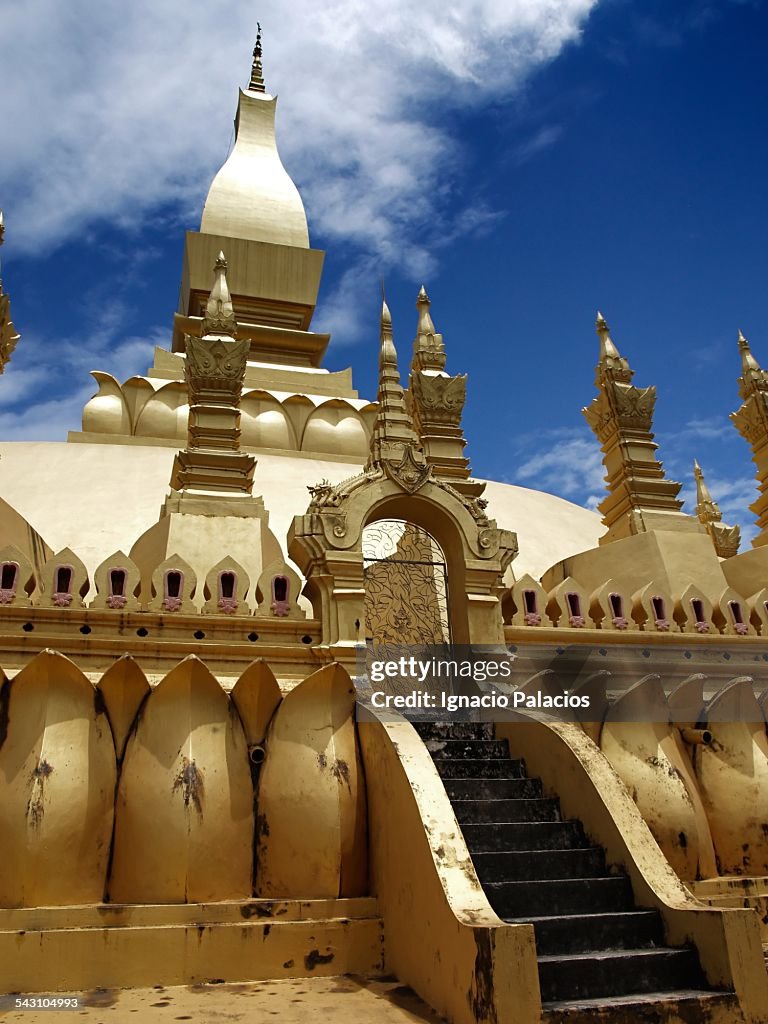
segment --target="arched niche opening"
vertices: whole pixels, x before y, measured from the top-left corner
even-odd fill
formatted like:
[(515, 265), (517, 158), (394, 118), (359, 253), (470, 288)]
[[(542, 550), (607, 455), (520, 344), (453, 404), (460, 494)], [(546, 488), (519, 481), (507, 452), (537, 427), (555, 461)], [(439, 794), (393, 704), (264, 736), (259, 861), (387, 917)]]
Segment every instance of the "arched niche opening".
[[(372, 544), (369, 538), (386, 533), (386, 543), (399, 542), (402, 556), (409, 550), (413, 553), (421, 549), (426, 556), (423, 560), (432, 564), (413, 568), (412, 574), (425, 603), (423, 607), (432, 609), (431, 620), (436, 632), (444, 634), (444, 640), (399, 641), (406, 642), (469, 644), (470, 636), (467, 603), (467, 567), (460, 528), (443, 508), (419, 495), (400, 495), (388, 499), (373, 508), (366, 520), (362, 537), (364, 573), (370, 578), (369, 564)], [(366, 584), (366, 604), (370, 588)], [(403, 524), (399, 528), (388, 524)]]

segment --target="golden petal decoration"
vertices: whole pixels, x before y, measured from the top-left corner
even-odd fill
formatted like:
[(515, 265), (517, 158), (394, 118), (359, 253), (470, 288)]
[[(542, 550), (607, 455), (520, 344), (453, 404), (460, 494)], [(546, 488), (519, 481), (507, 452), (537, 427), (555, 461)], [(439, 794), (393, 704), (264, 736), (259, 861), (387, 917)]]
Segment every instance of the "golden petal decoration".
[(108, 897), (117, 903), (192, 903), (250, 897), (252, 886), (253, 844), (253, 793), (245, 735), (235, 707), (205, 665), (192, 655), (174, 667), (156, 687), (143, 706), (126, 748), (117, 795), (114, 852)]
[(112, 729), (117, 757), (121, 760), (127, 739), (141, 704), (150, 692), (151, 688), (143, 672), (133, 657), (128, 654), (117, 660), (105, 673), (97, 685), (97, 691), (103, 699)]
[(40, 652), (10, 683), (4, 681), (0, 711), (0, 907), (61, 906), (103, 901), (112, 831), (116, 768), (115, 750), (108, 719), (96, 697), (93, 685), (68, 658), (48, 650)]
[(315, 672), (284, 697), (273, 719), (266, 738), (267, 757), (260, 775), (257, 804), (257, 895), (264, 898), (327, 898), (360, 896), (367, 891), (367, 838), (365, 789), (354, 717), (355, 690), (347, 671), (334, 663)]
[(713, 737), (711, 745), (696, 745), (694, 757), (694, 765), (711, 829), (721, 874), (764, 876), (768, 874), (768, 740), (763, 712), (753, 692), (751, 679), (742, 677), (732, 680), (708, 705), (705, 718)]
[(669, 722), (669, 709), (663, 687), (657, 674), (650, 674), (635, 683), (615, 702), (606, 715), (600, 738), (601, 749), (630, 792), (657, 842), (673, 868), (684, 881), (717, 874), (709, 826), (689, 761), (682, 747), (677, 727)]
[(269, 722), (282, 699), (281, 691), (274, 674), (265, 659), (258, 659), (249, 665), (243, 672), (231, 692), (231, 697), (240, 716), (249, 747), (263, 744)]

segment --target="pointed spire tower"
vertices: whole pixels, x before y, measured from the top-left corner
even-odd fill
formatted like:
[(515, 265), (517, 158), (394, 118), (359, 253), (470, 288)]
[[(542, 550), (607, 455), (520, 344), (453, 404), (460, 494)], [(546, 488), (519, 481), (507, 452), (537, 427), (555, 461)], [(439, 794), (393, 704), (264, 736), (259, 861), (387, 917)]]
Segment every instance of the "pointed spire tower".
[(414, 341), (407, 399), (408, 407), (425, 453), (426, 461), (433, 469), (435, 477), (446, 481), (463, 494), (476, 497), (482, 494), (485, 484), (470, 479), (469, 460), (463, 455), (466, 442), (461, 425), (462, 413), (466, 398), (467, 375), (450, 376), (445, 372), (446, 355), (442, 334), (437, 332), (432, 319), (428, 295), (422, 285), (415, 304), (418, 312), (417, 334)]
[(657, 448), (652, 431), (656, 391), (655, 387), (637, 388), (632, 383), (634, 373), (613, 342), (605, 317), (598, 313), (595, 327), (601, 344), (595, 379), (599, 394), (582, 412), (601, 444), (608, 494), (598, 507), (608, 531), (600, 540), (600, 544), (656, 529), (673, 530), (702, 530), (695, 519), (681, 513), (682, 503), (677, 497), (682, 484), (666, 480), (663, 467), (656, 457)]
[(310, 247), (307, 219), (300, 193), (279, 157), (276, 136), (277, 98), (266, 90), (262, 60), (262, 32), (259, 24), (247, 88), (239, 89), (233, 148), (211, 184), (202, 215), (199, 232), (187, 232), (178, 312), (174, 324), (172, 347), (178, 353), (185, 352), (185, 335), (198, 333), (193, 321), (204, 314), (210, 286), (210, 268), (221, 248), (233, 258), (228, 280), (241, 337), (250, 339), (249, 361), (265, 364), (319, 368), (330, 336), (309, 331), (317, 300), (325, 253)]
[(380, 320), (379, 378), (377, 397), (378, 408), (374, 424), (368, 468), (386, 463), (400, 462), (407, 457), (423, 467), (425, 462), (406, 404), (398, 367), (397, 354), (394, 343), (390, 310), (383, 296)]
[(718, 505), (713, 499), (698, 461), (694, 459), (694, 477), (696, 482), (697, 502), (695, 509), (695, 513), (700, 523), (702, 523), (712, 539), (718, 558), (730, 558), (737, 553), (740, 542), (740, 526), (728, 526), (722, 522), (722, 514)]
[(751, 446), (753, 463), (757, 466), (758, 498), (749, 507), (756, 515), (759, 532), (752, 542), (754, 548), (768, 544), (768, 374), (757, 362), (743, 333), (739, 329), (738, 344), (741, 359), (742, 373), (738, 379), (739, 391), (744, 404), (730, 417), (739, 432)]
[(240, 402), (249, 344), (247, 340), (237, 340), (238, 329), (227, 279), (227, 261), (221, 251), (214, 266), (214, 278), (201, 326), (201, 337), (187, 335), (185, 372), (189, 395), (189, 421), (187, 446), (175, 458), (171, 480), (172, 491), (166, 503), (165, 512), (202, 512), (224, 500), (227, 515), (253, 515), (263, 512), (263, 502), (252, 497), (255, 458), (240, 451)]
[[(11, 319), (9, 298), (3, 289), (1, 267), (0, 268), (0, 373), (3, 372), (20, 338)], [(3, 243), (5, 227), (3, 213), (0, 209), (0, 247)]]

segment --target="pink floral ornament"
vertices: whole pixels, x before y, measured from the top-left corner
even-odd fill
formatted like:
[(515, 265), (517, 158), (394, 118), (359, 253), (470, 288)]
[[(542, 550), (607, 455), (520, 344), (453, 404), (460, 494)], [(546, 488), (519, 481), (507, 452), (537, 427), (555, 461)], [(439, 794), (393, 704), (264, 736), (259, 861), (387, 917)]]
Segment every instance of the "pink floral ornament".
[(576, 628), (581, 628), (585, 626), (585, 618), (580, 615), (571, 615), (569, 619), (569, 623), (571, 627)]
[(57, 592), (53, 594), (52, 599), (54, 606), (59, 607), (66, 607), (70, 605), (72, 601), (72, 594), (64, 592)]
[(702, 621), (697, 621), (695, 624), (696, 631), (701, 634), (708, 633), (710, 629), (709, 623)]
[(273, 614), (278, 617), (286, 617), (289, 613), (289, 601), (280, 601), (276, 600), (271, 603), (270, 607)]
[(742, 636), (748, 634), (748, 625), (743, 622), (735, 623), (734, 626), (735, 631), (737, 634)]
[(234, 614), (237, 610), (239, 606), (239, 602), (233, 598), (226, 598), (222, 597), (218, 602), (218, 607), (221, 612), (225, 614)]
[(538, 613), (532, 612), (527, 612), (524, 616), (524, 621), (526, 625), (531, 626), (539, 626), (541, 623), (541, 617)]
[(128, 602), (126, 596), (113, 594), (107, 597), (106, 602), (107, 607), (119, 610), (124, 608)]
[(656, 619), (655, 622), (656, 630), (664, 632), (669, 631), (670, 627), (670, 622), (666, 619)]
[(615, 616), (612, 620), (614, 627), (619, 630), (624, 630), (628, 628), (629, 622), (625, 617), (621, 616)]
[(15, 598), (16, 594), (15, 589), (0, 589), (0, 604), (8, 604), (13, 602)]
[(175, 612), (180, 609), (182, 602), (180, 598), (176, 597), (165, 597), (162, 603), (162, 609), (171, 612)]

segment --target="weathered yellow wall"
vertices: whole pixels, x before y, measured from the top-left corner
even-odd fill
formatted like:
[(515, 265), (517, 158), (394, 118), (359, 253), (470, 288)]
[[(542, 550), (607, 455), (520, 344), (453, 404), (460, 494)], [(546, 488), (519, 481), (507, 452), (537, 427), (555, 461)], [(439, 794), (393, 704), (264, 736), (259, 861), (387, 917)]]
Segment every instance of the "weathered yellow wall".
[(540, 1002), (533, 927), (504, 924), (491, 909), (479, 883), (443, 785), (426, 748), (410, 723), (359, 722), (359, 728), (368, 788), (370, 846), (372, 881), (384, 920), (386, 966), (454, 1024), (531, 1024), (540, 1020)]

